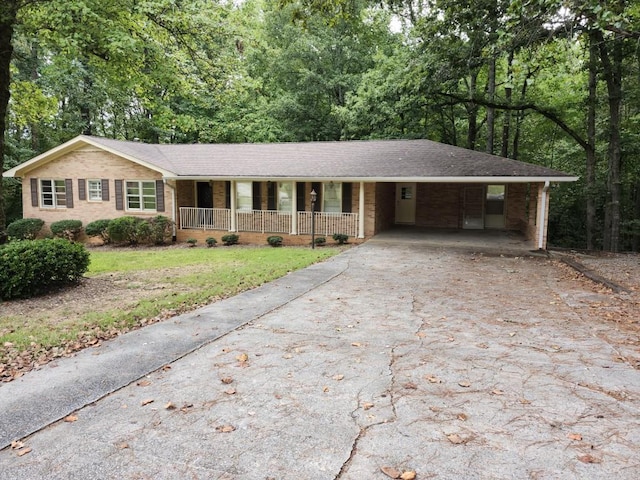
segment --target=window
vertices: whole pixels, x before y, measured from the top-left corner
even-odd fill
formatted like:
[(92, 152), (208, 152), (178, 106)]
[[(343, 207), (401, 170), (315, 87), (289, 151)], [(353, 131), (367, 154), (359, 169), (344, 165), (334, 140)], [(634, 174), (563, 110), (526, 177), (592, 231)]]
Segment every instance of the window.
[(278, 202), (277, 207), (278, 211), (287, 212), (292, 212), (292, 204), (293, 186), (291, 182), (278, 182)]
[(48, 208), (66, 208), (67, 204), (66, 199), (66, 185), (65, 180), (43, 180), (41, 182), (41, 206)]
[(127, 210), (150, 211), (156, 211), (156, 185), (155, 181), (126, 181), (126, 202)]
[(90, 201), (102, 201), (102, 180), (95, 180), (91, 179), (87, 181), (88, 199)]
[(236, 182), (236, 198), (237, 204), (236, 206), (238, 210), (252, 210), (253, 205), (252, 200), (252, 195), (253, 191), (252, 182)]
[(323, 204), (323, 211), (329, 213), (342, 213), (342, 183), (337, 183), (331, 182), (323, 185), (324, 190), (322, 198)]

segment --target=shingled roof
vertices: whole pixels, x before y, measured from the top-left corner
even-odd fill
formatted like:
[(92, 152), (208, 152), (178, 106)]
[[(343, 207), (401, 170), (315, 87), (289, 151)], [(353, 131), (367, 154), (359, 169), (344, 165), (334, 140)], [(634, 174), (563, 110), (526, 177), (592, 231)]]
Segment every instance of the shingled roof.
[[(427, 140), (390, 140), (249, 144), (150, 144), (87, 136), (80, 136), (49, 152), (58, 151), (58, 156), (81, 145), (92, 145), (161, 171), (166, 178), (263, 179), (277, 178), (288, 179), (325, 179), (359, 181), (482, 181), (492, 180), (506, 182), (531, 181), (545, 181), (564, 182), (577, 180), (575, 176), (540, 166)], [(22, 165), (26, 168), (33, 162), (46, 161), (48, 152)], [(7, 172), (7, 176), (19, 176), (24, 169), (19, 166)]]

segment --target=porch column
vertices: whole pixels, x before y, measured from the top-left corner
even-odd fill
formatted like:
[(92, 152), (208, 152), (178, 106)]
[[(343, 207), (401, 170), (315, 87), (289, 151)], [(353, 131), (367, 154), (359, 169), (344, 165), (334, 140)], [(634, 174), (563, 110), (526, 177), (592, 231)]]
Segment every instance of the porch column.
[(358, 221), (358, 238), (364, 238), (365, 213), (365, 201), (364, 182), (360, 182), (359, 189), (359, 205), (358, 210), (359, 214)]
[(537, 215), (537, 229), (536, 233), (537, 241), (537, 246), (539, 250), (546, 249), (547, 240), (546, 236), (547, 234), (549, 202), (549, 189), (550, 185), (549, 181), (546, 181), (543, 186), (541, 185), (538, 190)]
[(233, 232), (237, 232), (237, 208), (236, 204), (237, 198), (237, 190), (236, 181), (230, 181), (230, 204), (231, 210), (230, 227), (229, 231)]
[(297, 220), (297, 182), (293, 180), (292, 185), (292, 197), (291, 201), (292, 207), (291, 216), (292, 214), (291, 221), (291, 235), (298, 235)]

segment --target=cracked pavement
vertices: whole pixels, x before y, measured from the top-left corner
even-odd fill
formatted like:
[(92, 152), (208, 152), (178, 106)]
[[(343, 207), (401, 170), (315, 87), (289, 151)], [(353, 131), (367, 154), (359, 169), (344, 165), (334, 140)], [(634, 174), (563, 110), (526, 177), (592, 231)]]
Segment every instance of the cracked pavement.
[[(330, 260), (341, 268), (337, 275), (227, 334), (76, 411), (72, 415), (21, 440), (30, 453), (18, 457), (19, 448), (0, 450), (0, 479), (282, 479), (385, 479), (381, 466), (416, 472), (418, 479), (636, 479), (640, 477), (640, 372), (634, 367), (640, 355), (639, 337), (597, 317), (590, 307), (600, 295), (562, 273), (547, 257), (498, 255), (400, 242), (369, 241)], [(200, 322), (216, 322), (212, 312), (200, 314)]]

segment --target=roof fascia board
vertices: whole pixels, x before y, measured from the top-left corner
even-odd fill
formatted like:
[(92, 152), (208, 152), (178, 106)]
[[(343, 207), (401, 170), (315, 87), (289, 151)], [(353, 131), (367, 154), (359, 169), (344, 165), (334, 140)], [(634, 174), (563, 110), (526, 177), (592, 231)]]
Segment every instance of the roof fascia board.
[(165, 170), (132, 156), (111, 148), (105, 146), (84, 135), (80, 135), (58, 146), (4, 172), (2, 176), (6, 178), (15, 177), (22, 177), (30, 171), (33, 170), (42, 164), (47, 163), (56, 159), (85, 145), (90, 145), (140, 165), (157, 172), (167, 178), (174, 177), (176, 173)]
[(219, 181), (289, 181), (306, 182), (323, 181), (346, 182), (387, 183), (391, 182), (398, 183), (479, 183), (485, 184), (506, 183), (543, 183), (547, 181), (554, 183), (565, 182), (575, 182), (580, 178), (576, 176), (556, 177), (536, 177), (528, 176), (522, 177), (510, 176), (456, 177), (282, 177), (276, 176), (254, 177), (200, 176), (178, 176), (172, 175), (163, 177), (168, 180)]

